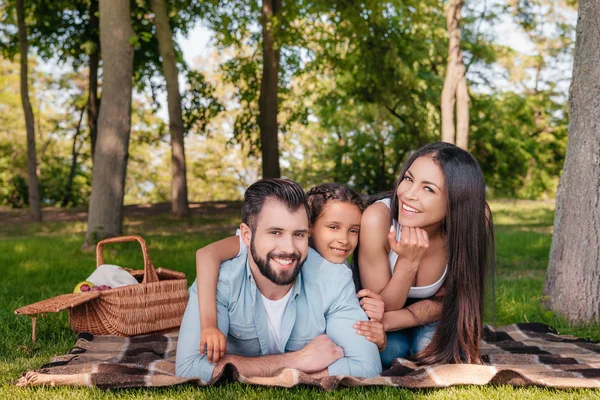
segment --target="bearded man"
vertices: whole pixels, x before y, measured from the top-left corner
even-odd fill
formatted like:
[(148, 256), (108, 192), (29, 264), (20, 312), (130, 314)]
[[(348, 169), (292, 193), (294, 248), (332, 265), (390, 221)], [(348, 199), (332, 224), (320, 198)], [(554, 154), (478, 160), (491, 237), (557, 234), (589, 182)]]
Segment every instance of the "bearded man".
[(207, 383), (218, 375), (226, 363), (233, 363), (243, 376), (274, 376), (281, 368), (294, 368), (317, 377), (332, 375), (347, 375), (365, 377), (377, 376), (382, 370), (377, 346), (356, 333), (353, 325), (358, 321), (368, 320), (357, 299), (350, 269), (343, 265), (330, 263), (308, 246), (309, 230), (309, 216), (305, 193), (297, 183), (286, 179), (262, 179), (250, 186), (245, 192), (240, 229), (241, 240), (250, 251), (242, 250), (237, 257), (221, 264), (217, 288), (217, 314), (219, 330), (227, 337), (227, 354), (217, 365), (210, 363), (200, 349), (201, 328), (199, 318), (196, 282), (189, 289), (189, 299), (179, 333), (176, 361), (176, 375), (186, 377), (199, 377)]

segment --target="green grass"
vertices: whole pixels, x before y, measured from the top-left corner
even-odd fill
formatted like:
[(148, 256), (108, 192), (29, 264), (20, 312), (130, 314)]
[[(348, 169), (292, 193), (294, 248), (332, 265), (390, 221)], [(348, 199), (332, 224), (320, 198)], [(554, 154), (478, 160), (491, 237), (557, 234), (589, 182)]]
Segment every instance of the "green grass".
[[(89, 275), (95, 266), (94, 254), (80, 251), (86, 224), (75, 221), (51, 221), (38, 224), (20, 223), (4, 224), (0, 233), (0, 322), (0, 399), (54, 398), (93, 399), (116, 398), (136, 399), (149, 398), (208, 398), (231, 399), (295, 398), (310, 399), (315, 398), (394, 399), (398, 398), (441, 399), (459, 398), (476, 399), (483, 397), (493, 399), (600, 398), (600, 392), (588, 390), (553, 390), (541, 388), (485, 387), (468, 386), (426, 391), (414, 391), (392, 388), (367, 388), (343, 389), (330, 393), (310, 388), (283, 389), (255, 387), (234, 383), (205, 388), (186, 386), (163, 389), (146, 389), (107, 391), (75, 388), (17, 388), (12, 385), (24, 370), (39, 368), (53, 356), (66, 353), (73, 344), (76, 335), (69, 330), (66, 313), (52, 314), (38, 320), (38, 342), (31, 345), (31, 318), (13, 315), (14, 309), (39, 300), (71, 291), (75, 284)], [(542, 322), (556, 327), (560, 332), (600, 340), (599, 327), (570, 327), (566, 322), (540, 306), (551, 240), (554, 206), (548, 202), (527, 202), (495, 201), (491, 203), (494, 214), (497, 253), (496, 320), (498, 325), (530, 321)], [(126, 218), (125, 233), (143, 235), (149, 246), (154, 265), (185, 271), (190, 282), (194, 279), (194, 253), (197, 248), (233, 233), (239, 216), (229, 210), (213, 211), (180, 222), (164, 213), (145, 218), (133, 217)], [(142, 267), (142, 258), (135, 243), (108, 246), (104, 261), (137, 269)], [(488, 312), (487, 322), (492, 322), (493, 316)]]

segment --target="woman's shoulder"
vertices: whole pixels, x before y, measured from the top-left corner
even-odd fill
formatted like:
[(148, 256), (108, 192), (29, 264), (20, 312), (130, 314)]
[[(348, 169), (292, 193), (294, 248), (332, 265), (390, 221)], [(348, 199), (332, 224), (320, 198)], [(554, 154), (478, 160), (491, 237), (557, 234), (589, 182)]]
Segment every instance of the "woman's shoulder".
[(374, 203), (367, 207), (363, 213), (361, 220), (361, 229), (364, 224), (371, 226), (379, 226), (386, 225), (389, 229), (390, 213), (390, 207), (385, 203), (380, 201)]
[(376, 245), (377, 243), (387, 245), (387, 237), (390, 227), (390, 210), (384, 203), (374, 203), (365, 210), (361, 219), (361, 225), (360, 229), (361, 233), (360, 243), (363, 248), (367, 244)]

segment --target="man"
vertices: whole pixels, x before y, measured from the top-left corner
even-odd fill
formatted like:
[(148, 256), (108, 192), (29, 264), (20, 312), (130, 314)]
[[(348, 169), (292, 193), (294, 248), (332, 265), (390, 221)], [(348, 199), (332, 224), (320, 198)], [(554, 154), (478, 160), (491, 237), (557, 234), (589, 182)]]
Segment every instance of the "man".
[(353, 326), (357, 320), (368, 320), (356, 297), (351, 272), (346, 266), (328, 262), (308, 246), (309, 228), (308, 210), (304, 191), (297, 183), (284, 179), (262, 179), (247, 189), (242, 210), (241, 239), (248, 250), (221, 265), (217, 289), (217, 307), (218, 327), (227, 338), (227, 355), (216, 365), (208, 362), (206, 355), (200, 355), (201, 328), (199, 318), (196, 283), (190, 288), (189, 300), (180, 329), (176, 363), (176, 375), (187, 377), (199, 377), (206, 382), (218, 375), (225, 363), (233, 363), (243, 376), (273, 376), (283, 367), (294, 368), (318, 377), (332, 375), (375, 376), (381, 372), (381, 364), (377, 346), (356, 333)]

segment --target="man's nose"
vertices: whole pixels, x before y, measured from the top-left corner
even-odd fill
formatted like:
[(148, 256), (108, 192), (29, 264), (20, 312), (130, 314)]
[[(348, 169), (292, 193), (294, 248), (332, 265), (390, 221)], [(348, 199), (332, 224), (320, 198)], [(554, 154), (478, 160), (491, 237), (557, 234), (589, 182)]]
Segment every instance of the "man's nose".
[(289, 254), (293, 254), (297, 251), (295, 251), (294, 240), (294, 235), (292, 234), (290, 235), (286, 235), (280, 243), (280, 250), (284, 253)]

